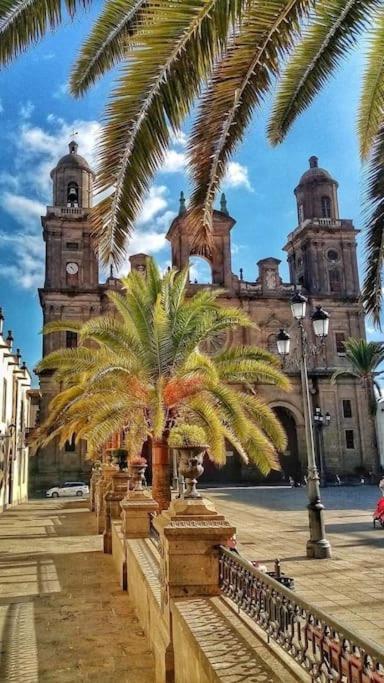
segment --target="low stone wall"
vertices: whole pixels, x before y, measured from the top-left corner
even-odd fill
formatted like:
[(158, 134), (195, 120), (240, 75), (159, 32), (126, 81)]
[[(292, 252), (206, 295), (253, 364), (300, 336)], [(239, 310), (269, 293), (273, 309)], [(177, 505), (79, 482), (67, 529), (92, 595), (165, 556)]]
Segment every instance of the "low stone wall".
[[(218, 573), (218, 566), (212, 566), (217, 560), (217, 552), (213, 546), (213, 554), (200, 547), (201, 541), (194, 540), (190, 563), (186, 555), (186, 545), (180, 542), (180, 530), (200, 529), (202, 520), (196, 519), (191, 527), (184, 515), (179, 526), (168, 522), (170, 537), (163, 536), (159, 548), (148, 538), (124, 538), (120, 522), (112, 521), (112, 556), (123, 586), (125, 575), (127, 589), (142, 627), (146, 634), (155, 659), (155, 683), (218, 683), (230, 680), (234, 683), (245, 681), (251, 683), (262, 680), (266, 683), (309, 681), (310, 677), (293, 675), (290, 667), (272, 653), (255, 632), (228, 604), (227, 599), (220, 596), (213, 597), (213, 581)], [(177, 567), (167, 556), (169, 541), (176, 531), (177, 535), (173, 542)], [(193, 580), (193, 564), (197, 577), (200, 568), (208, 583)], [(184, 592), (187, 597), (180, 597), (183, 592), (180, 580), (184, 573)], [(213, 519), (212, 526), (216, 533), (223, 525), (215, 526)], [(161, 522), (155, 526), (161, 529)]]

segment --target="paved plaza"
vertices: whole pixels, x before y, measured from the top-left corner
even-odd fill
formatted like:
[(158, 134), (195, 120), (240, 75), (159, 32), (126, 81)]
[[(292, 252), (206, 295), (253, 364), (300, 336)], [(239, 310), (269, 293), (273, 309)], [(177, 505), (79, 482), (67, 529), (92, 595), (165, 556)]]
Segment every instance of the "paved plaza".
[(81, 502), (34, 501), (0, 514), (0, 630), (1, 636), (0, 681), (16, 683), (94, 681), (102, 683), (154, 683), (153, 656), (127, 596), (120, 589), (111, 556), (101, 553), (102, 537), (95, 535), (95, 518)]
[(294, 489), (283, 487), (270, 488), (266, 487), (212, 489), (203, 493), (214, 501), (218, 511), (223, 512), (228, 520), (237, 527), (237, 538), (240, 550), (247, 558), (265, 563), (273, 570), (273, 560), (279, 556), (285, 573), (295, 578), (296, 592), (368, 639), (384, 646), (383, 605), (384, 571), (384, 529), (372, 529), (372, 511), (379, 496), (379, 488), (371, 486), (324, 488), (321, 495), (326, 508), (327, 536), (332, 545), (333, 557), (329, 560), (308, 560), (304, 554), (308, 532), (306, 489)]

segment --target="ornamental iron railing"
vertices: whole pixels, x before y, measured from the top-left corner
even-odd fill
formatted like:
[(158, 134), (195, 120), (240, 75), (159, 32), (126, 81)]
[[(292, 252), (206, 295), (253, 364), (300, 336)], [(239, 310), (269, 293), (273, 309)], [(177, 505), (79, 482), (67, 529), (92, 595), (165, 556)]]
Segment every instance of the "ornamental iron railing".
[(269, 641), (270, 637), (281, 647), (311, 676), (313, 683), (384, 683), (384, 650), (365, 640), (321, 611), (300, 598), (293, 592), (251, 565), (248, 561), (220, 545), (219, 556), (220, 586), (223, 594), (229, 598), (266, 632)]

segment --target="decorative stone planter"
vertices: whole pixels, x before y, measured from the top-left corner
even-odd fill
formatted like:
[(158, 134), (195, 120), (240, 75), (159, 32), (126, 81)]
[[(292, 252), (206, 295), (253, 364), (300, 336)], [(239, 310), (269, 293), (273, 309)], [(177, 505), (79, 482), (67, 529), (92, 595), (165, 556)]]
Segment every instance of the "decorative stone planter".
[(203, 460), (207, 447), (205, 444), (200, 446), (192, 446), (179, 448), (175, 449), (179, 457), (179, 473), (184, 477), (186, 485), (186, 489), (184, 494), (184, 498), (202, 498), (196, 488), (198, 478), (200, 478), (204, 471)]
[(127, 470), (127, 466), (128, 454), (127, 450), (122, 448), (112, 449), (111, 452), (112, 460), (114, 465), (118, 467), (121, 472)]
[(129, 484), (129, 489), (133, 491), (143, 491), (146, 484), (145, 473), (147, 468), (147, 464), (142, 464), (128, 463), (128, 470), (130, 479)]

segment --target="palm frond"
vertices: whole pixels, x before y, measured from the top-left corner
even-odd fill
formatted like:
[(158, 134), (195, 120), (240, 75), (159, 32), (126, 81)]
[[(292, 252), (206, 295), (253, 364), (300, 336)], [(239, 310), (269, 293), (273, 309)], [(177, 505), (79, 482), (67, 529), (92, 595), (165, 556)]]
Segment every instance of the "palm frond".
[(372, 149), (376, 136), (380, 129), (383, 122), (384, 100), (384, 13), (382, 12), (377, 15), (374, 29), (372, 29), (369, 35), (369, 46), (367, 64), (365, 71), (361, 96), (359, 106), (358, 125), (358, 129), (360, 144), (360, 152), (363, 159), (368, 157)]
[(366, 265), (361, 296), (366, 312), (373, 317), (375, 325), (380, 327), (380, 316), (382, 308), (383, 290), (383, 279), (382, 275), (384, 260), (384, 124), (376, 136), (372, 157), (369, 164), (367, 194), (368, 215), (365, 226), (365, 253)]
[(217, 65), (210, 84), (203, 96), (202, 103), (192, 134), (189, 149), (192, 175), (195, 187), (192, 194), (189, 220), (196, 232), (193, 246), (201, 251), (209, 241), (212, 225), (212, 208), (215, 194), (225, 174), (227, 162), (242, 139), (253, 112), (261, 103), (279, 69), (279, 61), (291, 44), (298, 30), (300, 20), (306, 15), (313, 4), (311, 0), (273, 0), (267, 3), (259, 1), (251, 3), (241, 27), (226, 55)]
[(52, 30), (60, 24), (65, 12), (72, 18), (79, 7), (84, 8), (91, 4), (91, 0), (12, 0), (1, 0), (0, 5), (0, 65), (6, 65), (14, 58), (26, 50), (29, 46), (42, 38), (48, 30)]
[(373, 13), (381, 4), (380, 0), (329, 0), (316, 4), (316, 11), (312, 21), (304, 33), (304, 38), (298, 45), (281, 78), (268, 127), (268, 136), (272, 144), (280, 143), (297, 117), (309, 106), (315, 97), (328, 80), (342, 60), (357, 44), (360, 36), (370, 23)]
[(127, 56), (127, 39), (136, 33), (143, 23), (150, 21), (150, 13), (145, 11), (150, 4), (149, 0), (107, 0), (99, 17), (95, 23), (89, 36), (82, 46), (79, 56), (73, 68), (70, 79), (70, 92), (77, 97), (83, 95), (97, 80)]
[(113, 193), (94, 209), (94, 228), (101, 258), (105, 262), (109, 262), (111, 257), (118, 262), (123, 257), (126, 239), (132, 230), (133, 223), (140, 210), (151, 179), (161, 163), (170, 140), (170, 127), (178, 130), (199, 91), (201, 82), (210, 71), (217, 56), (224, 47), (230, 26), (237, 23), (243, 4), (249, 0), (185, 0), (181, 3), (177, 0), (170, 0), (159, 5), (152, 21), (141, 36), (140, 46), (132, 49), (129, 62), (122, 69), (120, 80), (106, 111), (106, 123), (100, 145), (100, 165), (98, 179), (99, 191), (109, 190), (113, 185)]

